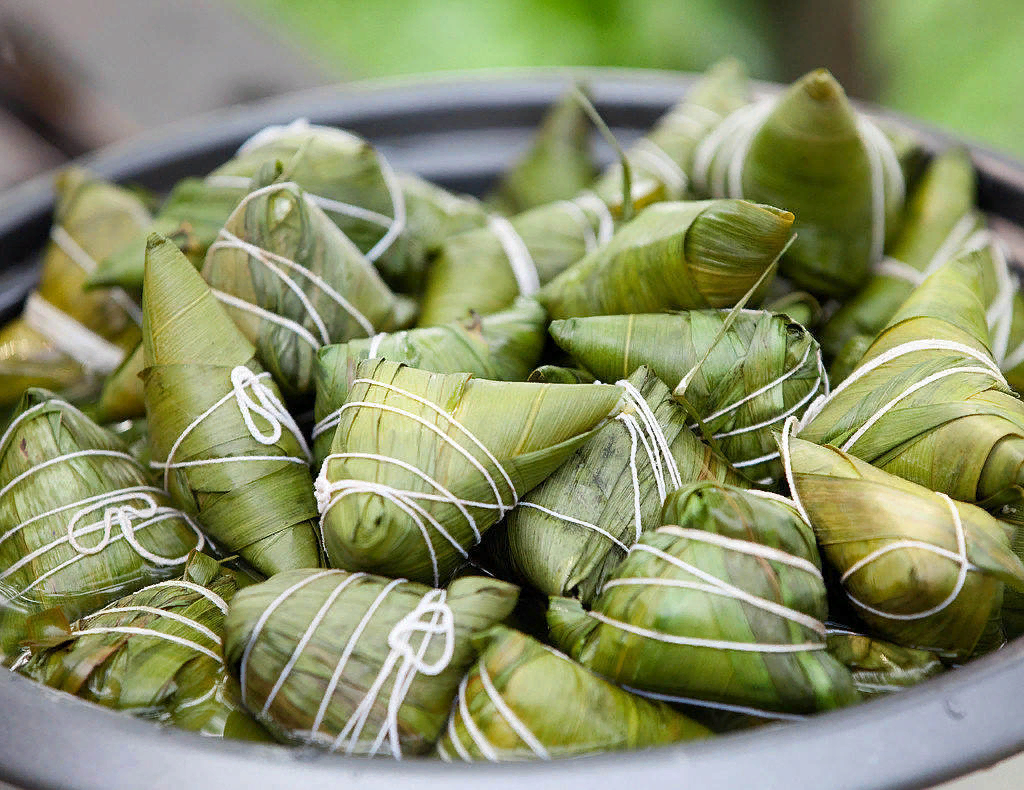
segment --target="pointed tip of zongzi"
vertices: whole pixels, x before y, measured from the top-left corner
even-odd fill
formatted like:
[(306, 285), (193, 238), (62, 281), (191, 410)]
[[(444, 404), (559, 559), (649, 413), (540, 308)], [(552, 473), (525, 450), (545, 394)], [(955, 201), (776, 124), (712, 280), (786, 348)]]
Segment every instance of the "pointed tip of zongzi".
[(236, 327), (207, 284), (174, 242), (155, 232), (147, 237), (143, 295), (143, 348), (146, 367), (158, 364), (198, 364), (232, 366), (245, 364), (255, 356), (255, 349)]
[(818, 69), (797, 80), (782, 96), (772, 113), (774, 119), (788, 127), (791, 133), (812, 137), (825, 137), (856, 136), (858, 132), (855, 112), (839, 82), (825, 69)]

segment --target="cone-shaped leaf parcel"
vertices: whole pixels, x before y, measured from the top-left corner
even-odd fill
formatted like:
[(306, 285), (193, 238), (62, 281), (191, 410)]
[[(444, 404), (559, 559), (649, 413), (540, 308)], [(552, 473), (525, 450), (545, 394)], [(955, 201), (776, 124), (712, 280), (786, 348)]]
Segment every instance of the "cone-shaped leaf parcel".
[(238, 586), (233, 573), (222, 570), (216, 560), (198, 553), (190, 558), (183, 577), (150, 585), (62, 629), (42, 631), (42, 636), (51, 646), (37, 651), (20, 671), (38, 681), (105, 706), (168, 723), (209, 735), (268, 741), (269, 736), (242, 708), (237, 682), (226, 670), (221, 645), (227, 607)]
[(813, 534), (791, 503), (707, 481), (677, 491), (668, 498), (662, 515), (663, 527), (642, 537), (615, 572), (588, 613), (566, 599), (553, 599), (549, 617), (553, 639), (581, 663), (620, 684), (668, 696), (788, 713), (804, 713), (844, 706), (858, 700), (849, 672), (825, 651), (826, 596)]
[(178, 506), (195, 517), (218, 545), (241, 556), (266, 575), (289, 568), (318, 566), (319, 554), (315, 531), (316, 508), (308, 464), (311, 457), (300, 432), (285, 409), (272, 379), (255, 361), (255, 348), (239, 331), (200, 276), (172, 242), (154, 234), (147, 252), (144, 310), (145, 397), (154, 465), (163, 471), (163, 483)]
[(172, 508), (165, 493), (153, 485), (148, 473), (113, 434), (98, 426), (71, 405), (42, 390), (28, 389), (5, 432), (0, 437), (0, 659), (11, 659), (25, 637), (29, 618), (49, 610), (59, 610), (64, 620), (73, 621), (147, 584), (179, 574), (191, 549), (204, 546), (204, 538), (182, 513)]
[(240, 680), (244, 703), (267, 727), (285, 739), (313, 744), (345, 754), (407, 756), (428, 752), (441, 734), (460, 682), (479, 652), (471, 638), (504, 619), (514, 608), (519, 589), (502, 581), (478, 577), (463, 577), (442, 590), (403, 580), (336, 570), (298, 570), (282, 573), (265, 582), (240, 591), (233, 600), (226, 624), (225, 657)]
[(436, 753), (446, 761), (513, 761), (561, 758), (612, 750), (635, 749), (706, 737), (710, 732), (663, 703), (643, 699), (620, 689), (560, 653), (522, 633), (498, 625), (476, 640), (484, 645), (481, 656), (460, 685), (457, 700)]
[(530, 490), (562, 464), (616, 408), (622, 389), (607, 385), (560, 385), (487, 381), (464, 374), (435, 374), (384, 360), (367, 360), (360, 362), (339, 419), (331, 449), (316, 482), (323, 537), (331, 563), (337, 567), (371, 571), (436, 583), (448, 578), (475, 543)]

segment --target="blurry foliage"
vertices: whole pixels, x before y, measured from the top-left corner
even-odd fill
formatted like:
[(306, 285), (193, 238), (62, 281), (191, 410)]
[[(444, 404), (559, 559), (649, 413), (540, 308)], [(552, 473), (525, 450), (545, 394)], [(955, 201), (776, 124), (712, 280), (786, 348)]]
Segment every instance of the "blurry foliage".
[[(777, 79), (797, 76), (780, 74), (780, 48), (801, 45), (773, 25), (774, 0), (236, 0), (309, 49), (340, 77), (353, 78), (471, 68), (570, 65), (615, 66), (699, 70), (726, 53), (740, 56), (756, 78)], [(1024, 2), (1020, 0), (865, 0), (857, 5), (864, 27), (860, 57), (882, 104), (1024, 155)]]

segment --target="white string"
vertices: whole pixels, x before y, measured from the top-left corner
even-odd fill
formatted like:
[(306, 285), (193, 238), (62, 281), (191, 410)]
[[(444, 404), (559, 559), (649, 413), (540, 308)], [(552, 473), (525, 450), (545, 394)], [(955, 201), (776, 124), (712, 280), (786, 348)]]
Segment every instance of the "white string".
[[(477, 725), (471, 716), (466, 698), (466, 688), (469, 675), (467, 674), (462, 679), (458, 688), (457, 701), (457, 710), (473, 743), (485, 758), (491, 762), (499, 762), (499, 756), (497, 751)], [(448, 731), (452, 741), (460, 755), (466, 762), (472, 762), (472, 757), (465, 750), (456, 734), (454, 727), (454, 714), (449, 719)]]
[(622, 688), (629, 692), (649, 699), (676, 704), (688, 705), (770, 719), (785, 721), (800, 721), (805, 720), (807, 716), (765, 710), (751, 707), (694, 698), (663, 694), (623, 685)]
[(824, 643), (811, 642), (791, 644), (744, 642), (706, 639), (674, 635), (637, 626), (608, 617), (598, 611), (589, 611), (588, 615), (602, 623), (635, 635), (666, 643), (694, 647), (699, 647), (742, 652), (773, 653), (792, 653), (821, 650), (827, 648)]
[(860, 601), (847, 591), (848, 596), (855, 605), (872, 614), (885, 619), (900, 621), (910, 621), (926, 618), (943, 611), (956, 600), (964, 586), (968, 572), (977, 569), (968, 559), (965, 532), (956, 504), (946, 495), (937, 491), (935, 495), (939, 497), (947, 504), (952, 517), (957, 546), (955, 553), (929, 543), (915, 540), (905, 540), (895, 541), (865, 556), (849, 567), (841, 578), (841, 582), (846, 583), (850, 576), (881, 557), (891, 552), (903, 549), (917, 549), (929, 552), (951, 560), (959, 565), (958, 575), (952, 591), (943, 601), (925, 610), (911, 614), (895, 614), (876, 609)]
[(44, 337), (61, 352), (71, 357), (86, 369), (105, 375), (115, 371), (126, 355), (124, 350), (91, 330), (63, 311), (53, 305), (33, 290), (27, 297), (21, 317), (26, 325)]
[(167, 587), (179, 587), (193, 592), (203, 597), (216, 606), (224, 615), (228, 615), (228, 604), (223, 598), (204, 586), (181, 579), (170, 580), (149, 585), (146, 589), (153, 589)]
[[(750, 593), (669, 553), (645, 544), (635, 544), (630, 553), (638, 551), (650, 554), (688, 574), (702, 580), (703, 584), (689, 581), (651, 577), (618, 577), (604, 584), (602, 593), (610, 587), (625, 586), (650, 586), (683, 587), (714, 595), (733, 599), (797, 624), (825, 637), (825, 626), (817, 619), (792, 608)], [(775, 556), (767, 556), (755, 549), (771, 548), (727, 538), (720, 542), (706, 539), (711, 533), (704, 532), (702, 536), (694, 535), (700, 530), (680, 529), (676, 530), (659, 530), (676, 536), (707, 543), (732, 551), (785, 564), (805, 571), (809, 569), (790, 561), (803, 559), (788, 555), (780, 551), (775, 551)], [(815, 567), (812, 575), (821, 582), (821, 573)], [(777, 555), (781, 555), (787, 559), (780, 559)]]
[(550, 760), (551, 756), (548, 751), (537, 737), (515, 713), (502, 697), (494, 685), (487, 671), (485, 663), (481, 657), (477, 665), (478, 673), (485, 692), (490, 702), (517, 735), (528, 747), (536, 757), (546, 760)]
[(800, 428), (800, 420), (795, 417), (790, 417), (785, 422), (779, 444), (781, 457), (785, 475), (794, 505), (806, 523), (813, 526), (812, 522), (800, 499), (793, 472), (790, 448), (790, 441), (792, 430)]
[[(70, 260), (87, 274), (92, 274), (96, 269), (98, 265), (96, 261), (71, 235), (63, 226), (56, 224), (50, 230), (50, 238)], [(136, 325), (141, 326), (143, 317), (141, 309), (124, 290), (118, 287), (114, 287), (107, 290), (110, 298), (121, 307), (128, 316)], [(140, 224), (148, 225), (148, 218), (145, 223)]]
[(79, 622), (89, 621), (105, 615), (138, 613), (149, 614), (168, 619), (191, 628), (220, 646), (222, 642), (221, 637), (209, 628), (203, 625), (197, 621), (173, 611), (145, 605), (131, 605), (127, 606), (111, 606), (81, 618)]
[(873, 265), (872, 271), (876, 276), (893, 278), (905, 281), (916, 288), (922, 284), (927, 277), (924, 273), (901, 260), (889, 256), (885, 256)]
[[(928, 376), (908, 387), (873, 413), (839, 448), (845, 452), (851, 451), (852, 447), (886, 414), (908, 397), (918, 391), (940, 380), (956, 375), (968, 375), (975, 374), (992, 376), (992, 370), (987, 367), (976, 367), (962, 366), (947, 369)], [(1002, 376), (998, 376), (999, 380), (1002, 380)]]
[[(195, 418), (177, 438), (163, 462), (150, 462), (151, 467), (164, 470), (164, 487), (168, 489), (170, 470), (240, 461), (280, 461), (303, 464), (309, 464), (313, 458), (298, 426), (274, 392), (261, 382), (271, 376), (266, 372), (256, 374), (243, 364), (232, 368), (230, 375), (232, 390)], [(275, 445), (283, 434), (283, 428), (287, 428), (300, 446), (305, 457), (245, 455), (183, 462), (173, 460), (181, 444), (190, 433), (219, 408), (233, 399), (252, 438), (265, 446)], [(253, 414), (259, 415), (268, 425), (270, 433), (263, 433), (255, 423)], [(255, 399), (249, 393), (250, 389)]]
[(1018, 283), (1016, 278), (1010, 275), (1008, 263), (1001, 243), (990, 236), (986, 230), (975, 234), (975, 237), (984, 235), (988, 245), (998, 286), (996, 292), (986, 313), (986, 321), (991, 333), (993, 358), (1002, 368), (1005, 364), (1014, 313), (1014, 299), (1018, 290)]
[(282, 604), (296, 592), (321, 578), (331, 575), (336, 575), (340, 572), (333, 570), (324, 570), (306, 576), (287, 588), (281, 593), (266, 607), (257, 620), (246, 643), (239, 665), (239, 678), (243, 701), (248, 705), (248, 670), (250, 658), (258, 638), (272, 615)]
[(270, 691), (260, 711), (261, 715), (266, 716), (272, 704), (284, 683), (290, 675), (296, 663), (331, 608), (337, 599), (351, 583), (365, 576), (365, 574), (357, 572), (344, 577), (329, 595), (310, 621), (308, 626), (298, 641), (289, 658)]
[(597, 239), (591, 226), (591, 222), (589, 217), (586, 213), (577, 203), (567, 200), (563, 200), (558, 203), (566, 209), (572, 216), (579, 226), (583, 236), (584, 246), (585, 252), (590, 252), (598, 246)]
[(223, 658), (219, 654), (200, 644), (186, 638), (164, 632), (131, 626), (112, 626), (108, 627), (96, 627), (79, 630), (74, 633), (75, 637), (90, 635), (116, 633), (139, 636), (147, 636), (171, 642), (194, 650), (213, 659), (219, 664), (224, 664)]
[(1009, 390), (1009, 386), (999, 369), (988, 354), (973, 347), (959, 342), (940, 339), (921, 339), (903, 343), (892, 348), (858, 367), (829, 394), (814, 401), (802, 418), (798, 429), (809, 425), (823, 410), (827, 405), (847, 389), (862, 378), (881, 366), (910, 354), (926, 351), (948, 351), (958, 353), (978, 361), (986, 368), (986, 372)]
[(528, 247), (510, 222), (506, 219), (497, 215), (493, 215), (488, 218), (488, 226), (499, 242), (512, 270), (520, 293), (526, 296), (533, 296), (540, 288), (539, 274)]
[(610, 210), (605, 202), (594, 192), (587, 190), (574, 197), (573, 202), (585, 210), (593, 212), (596, 216), (598, 221), (596, 242), (600, 245), (606, 244), (611, 238), (614, 232), (614, 220)]
[[(373, 359), (377, 358), (380, 346), (383, 340), (388, 337), (389, 333), (381, 332), (373, 335), (368, 348), (368, 359)], [(323, 420), (316, 424), (318, 428), (324, 421)], [(317, 435), (314, 431), (314, 438)]]
[[(676, 525), (663, 525), (657, 531), (696, 541), (715, 545), (734, 552), (741, 553), (786, 565), (805, 572), (823, 581), (822, 573), (819, 567), (809, 560), (772, 547), (743, 540), (728, 537), (698, 529), (686, 528)], [(758, 492), (749, 489), (743, 493), (767, 497), (772, 492)], [(779, 495), (774, 495), (786, 505), (793, 508), (793, 501)]]
[(593, 531), (603, 536), (624, 552), (628, 552), (629, 546), (600, 526), (590, 523), (569, 515), (559, 512), (550, 509), (532, 502), (526, 501), (520, 501), (519, 507), (533, 508), (550, 516), (557, 519), (580, 526)]
[(670, 200), (679, 200), (685, 195), (689, 179), (678, 163), (659, 146), (647, 137), (638, 140), (632, 149), (631, 154), (638, 164), (654, 174), (658, 180), (666, 187), (666, 198)]

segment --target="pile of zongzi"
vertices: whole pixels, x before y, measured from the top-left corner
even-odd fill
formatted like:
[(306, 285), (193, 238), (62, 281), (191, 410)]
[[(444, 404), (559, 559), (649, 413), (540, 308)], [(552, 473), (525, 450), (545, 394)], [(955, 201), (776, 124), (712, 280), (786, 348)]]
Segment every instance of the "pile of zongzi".
[(582, 85), (565, 95), (484, 201), (458, 194), (394, 168), (368, 140), (302, 121), (262, 130), (213, 172), (181, 181), (159, 206), (78, 168), (62, 173), (40, 283), (0, 334), (0, 441), (0, 661), (12, 671), (110, 708), (213, 736), (309, 745), (349, 755), (434, 758), (448, 761), (548, 759), (676, 743), (772, 721), (802, 718), (910, 687), (1024, 635), (1024, 302), (1001, 242), (975, 204), (975, 172), (964, 150), (939, 151), (920, 175), (908, 140), (858, 112), (829, 73), (816, 70), (777, 95), (755, 101), (738, 63), (717, 64), (656, 125), (600, 173), (591, 145), (597, 116)]

